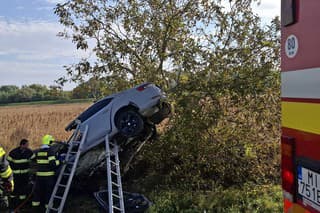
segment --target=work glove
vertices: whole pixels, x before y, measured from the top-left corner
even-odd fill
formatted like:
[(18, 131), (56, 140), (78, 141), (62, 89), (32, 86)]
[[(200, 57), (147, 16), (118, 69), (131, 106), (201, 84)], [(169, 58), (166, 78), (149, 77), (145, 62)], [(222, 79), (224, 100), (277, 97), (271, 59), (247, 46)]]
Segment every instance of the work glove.
[(5, 192), (9, 193), (13, 192), (14, 188), (14, 184), (13, 180), (7, 180), (3, 182), (3, 185)]

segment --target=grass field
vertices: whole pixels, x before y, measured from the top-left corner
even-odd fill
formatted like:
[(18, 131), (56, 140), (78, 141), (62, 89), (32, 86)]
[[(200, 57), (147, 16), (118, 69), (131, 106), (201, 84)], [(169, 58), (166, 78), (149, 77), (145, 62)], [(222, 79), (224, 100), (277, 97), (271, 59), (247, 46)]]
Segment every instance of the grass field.
[(71, 103), (73, 104), (37, 105), (6, 106), (0, 107), (0, 144), (8, 151), (18, 145), (19, 141), (23, 138), (29, 139), (31, 147), (34, 148), (38, 147), (41, 141), (42, 136), (46, 134), (50, 134), (54, 136), (56, 140), (66, 140), (71, 135), (64, 130), (65, 126), (91, 104), (89, 103)]

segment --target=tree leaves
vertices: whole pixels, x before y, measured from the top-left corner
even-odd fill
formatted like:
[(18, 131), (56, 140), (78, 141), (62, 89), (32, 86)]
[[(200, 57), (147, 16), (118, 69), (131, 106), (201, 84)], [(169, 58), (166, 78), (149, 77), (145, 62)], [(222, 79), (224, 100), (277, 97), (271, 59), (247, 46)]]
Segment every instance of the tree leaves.
[[(66, 3), (57, 5), (55, 12), (59, 17), (60, 23), (66, 27), (66, 31), (73, 34), (72, 39), (77, 49), (92, 49), (96, 56), (100, 66), (107, 67), (110, 73), (118, 74), (132, 82), (152, 81), (165, 88), (169, 87), (169, 79), (175, 79), (178, 83), (182, 73), (195, 73), (208, 68), (207, 63), (211, 64), (212, 54), (216, 57), (225, 58), (222, 54), (216, 54), (221, 51), (231, 52), (231, 47), (235, 50), (235, 46), (243, 46), (245, 41), (249, 41), (246, 35), (252, 35), (256, 33), (247, 34), (250, 30), (261, 29), (254, 23), (258, 20), (252, 13), (249, 6), (252, 1), (231, 1), (229, 11), (223, 8), (220, 1), (203, 0), (203, 1), (188, 0), (174, 1), (142, 0), (120, 1), (90, 0), (77, 1), (73, 0)], [(89, 40), (93, 40), (91, 48), (87, 45)], [(71, 79), (77, 81), (72, 75), (80, 73), (70, 73)], [(100, 74), (98, 70), (92, 69), (91, 71)], [(236, 56), (230, 54), (227, 58)], [(249, 53), (247, 47), (245, 53)], [(84, 71), (83, 75), (88, 75)], [(122, 73), (127, 73), (127, 77)]]

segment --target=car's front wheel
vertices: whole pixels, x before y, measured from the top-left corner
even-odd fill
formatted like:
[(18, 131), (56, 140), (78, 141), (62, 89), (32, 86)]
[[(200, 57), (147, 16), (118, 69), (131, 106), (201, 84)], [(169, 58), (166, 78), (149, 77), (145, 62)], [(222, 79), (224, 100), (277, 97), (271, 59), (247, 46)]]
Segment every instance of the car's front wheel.
[(143, 130), (144, 126), (144, 122), (142, 116), (137, 112), (131, 109), (126, 109), (128, 110), (123, 110), (118, 112), (115, 118), (115, 123), (116, 127), (120, 133), (122, 135), (128, 138), (138, 136)]

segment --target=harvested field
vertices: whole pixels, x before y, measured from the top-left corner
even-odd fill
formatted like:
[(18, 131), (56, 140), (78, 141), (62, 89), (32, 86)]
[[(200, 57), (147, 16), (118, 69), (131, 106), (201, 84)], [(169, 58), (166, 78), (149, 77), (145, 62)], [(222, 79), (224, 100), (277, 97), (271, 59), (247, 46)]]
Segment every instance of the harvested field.
[(42, 135), (49, 134), (54, 136), (56, 140), (67, 140), (71, 133), (64, 131), (65, 126), (91, 104), (89, 103), (76, 103), (74, 104), (41, 105), (10, 106), (6, 107), (0, 107), (0, 144), (8, 151), (19, 144), (19, 141), (23, 138), (27, 138), (30, 142), (31, 148), (37, 148), (41, 142)]

